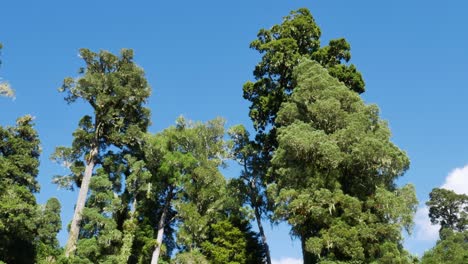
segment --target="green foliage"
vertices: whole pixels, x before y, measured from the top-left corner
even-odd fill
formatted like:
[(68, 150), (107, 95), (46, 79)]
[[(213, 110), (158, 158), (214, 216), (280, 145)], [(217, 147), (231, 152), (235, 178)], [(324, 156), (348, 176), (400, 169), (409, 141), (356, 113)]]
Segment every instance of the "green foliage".
[(38, 242), (37, 251), (39, 263), (53, 263), (60, 257), (61, 251), (58, 239), (56, 237), (62, 226), (60, 215), (61, 211), (61, 207), (60, 203), (57, 198), (50, 198), (47, 202), (40, 210), (38, 219), (36, 223), (37, 227), (38, 239), (37, 237)]
[(18, 119), (15, 127), (0, 128), (0, 259), (8, 263), (28, 263), (36, 258), (36, 251), (34, 242), (36, 230), (36, 222), (38, 215), (38, 210), (35, 198), (33, 192), (39, 192), (39, 186), (36, 179), (38, 172), (40, 149), (38, 136), (33, 127), (33, 118), (30, 116), (25, 116)]
[(201, 250), (209, 261), (214, 264), (219, 263), (247, 263), (252, 264), (263, 263), (264, 257), (263, 247), (260, 243), (258, 236), (250, 230), (250, 226), (247, 221), (240, 221), (235, 217), (231, 217), (228, 219), (220, 219), (215, 223), (210, 226), (207, 240), (201, 244)]
[[(133, 184), (140, 175), (135, 175), (132, 167), (139, 156), (143, 138), (149, 124), (149, 109), (143, 107), (150, 94), (150, 88), (145, 78), (143, 70), (134, 63), (132, 50), (123, 49), (118, 57), (106, 51), (95, 53), (87, 49), (81, 49), (80, 54), (86, 65), (79, 70), (80, 77), (74, 79), (69, 77), (65, 79), (59, 91), (67, 93), (65, 99), (70, 104), (81, 98), (93, 108), (93, 115), (84, 115), (79, 122), (78, 129), (73, 133), (74, 139), (71, 147), (58, 147), (51, 157), (70, 169), (70, 175), (56, 176), (54, 180), (59, 186), (71, 189), (75, 185), (85, 191), (79, 195), (76, 210), (70, 231), (70, 235), (66, 250), (67, 256), (75, 250), (75, 239), (79, 239), (77, 246), (77, 256), (92, 263), (116, 262), (118, 258), (127, 258), (132, 244), (132, 230), (127, 230), (124, 253), (119, 252), (121, 246), (125, 219), (128, 214), (128, 204), (132, 198)], [(122, 190), (122, 182), (127, 181), (129, 190)], [(85, 209), (80, 201), (86, 201)], [(88, 197), (88, 187), (91, 190)]]
[(259, 173), (263, 168), (260, 166), (262, 163), (259, 157), (255, 143), (249, 139), (250, 135), (243, 125), (238, 125), (231, 128), (228, 132), (231, 138), (233, 144), (232, 151), (232, 156), (242, 167), (241, 174), (239, 178), (231, 181), (231, 185), (235, 185), (238, 190), (239, 199), (244, 203), (248, 204), (252, 208), (257, 208), (261, 213), (265, 213), (267, 204), (266, 197), (264, 192), (265, 188), (265, 183), (262, 179)]
[[(176, 126), (169, 128), (158, 134), (149, 137), (146, 152), (146, 159), (148, 168), (152, 175), (151, 184), (153, 189), (151, 199), (169, 200), (171, 210), (175, 210), (178, 226), (177, 238), (181, 246), (188, 248), (197, 248), (206, 237), (206, 230), (220, 211), (222, 204), (221, 198), (224, 194), (225, 180), (217, 168), (222, 165), (226, 150), (224, 139), (224, 120), (216, 119), (205, 124), (198, 123), (192, 124), (180, 118)], [(161, 201), (161, 209), (164, 202)]]
[(446, 229), (450, 229), (454, 231), (461, 232), (468, 230), (468, 195), (464, 194), (457, 194), (453, 191), (441, 188), (434, 188), (430, 194), (430, 200), (426, 204), (429, 208), (429, 217), (433, 224), (440, 224), (441, 230)]
[(244, 98), (252, 102), (250, 109), (250, 116), (254, 122), (256, 129), (263, 130), (270, 124), (274, 125), (277, 113), (281, 105), (289, 96), (295, 87), (293, 76), (293, 69), (303, 57), (315, 60), (328, 69), (331, 75), (339, 79), (350, 89), (358, 93), (364, 92), (364, 81), (354, 65), (345, 64), (351, 59), (350, 46), (343, 38), (330, 41), (328, 46), (320, 47), (320, 41), (321, 31), (308, 9), (302, 8), (291, 12), (280, 25), (275, 25), (270, 29), (261, 29), (258, 33), (257, 38), (249, 45), (263, 55), (262, 59), (256, 66), (254, 72), (256, 82), (247, 82), (244, 86)]
[[(150, 177), (143, 182), (138, 182), (139, 189), (135, 188), (135, 193), (141, 201), (136, 209), (139, 219), (147, 219), (139, 222), (139, 228), (146, 226), (145, 231), (137, 231), (135, 238), (135, 247), (139, 249), (134, 252), (144, 251), (142, 255), (149, 255), (147, 249), (156, 247), (154, 240), (159, 229), (163, 228), (163, 258), (167, 259), (175, 245), (181, 250), (175, 259), (175, 263), (190, 263), (192, 258), (202, 261), (221, 263), (225, 260), (241, 263), (258, 263), (263, 257), (257, 236), (251, 231), (247, 220), (234, 220), (244, 218), (238, 210), (242, 207), (241, 203), (229, 196), (226, 181), (219, 170), (228, 154), (228, 143), (224, 141), (224, 122), (221, 118), (203, 123), (193, 123), (179, 117), (176, 125), (154, 135), (148, 135), (145, 141), (145, 164), (138, 170), (150, 173)], [(218, 250), (229, 253), (224, 254), (222, 260), (216, 255)], [(243, 255), (242, 261), (236, 260), (240, 249)], [(229, 241), (230, 246), (220, 241)], [(173, 231), (177, 241), (173, 240)], [(144, 261), (140, 256), (139, 263)], [(237, 236), (231, 238), (232, 233)], [(197, 252), (203, 253), (203, 257)]]
[[(145, 78), (143, 70), (133, 63), (133, 50), (122, 49), (119, 57), (105, 51), (95, 53), (87, 49), (80, 49), (80, 55), (86, 63), (86, 68), (80, 68), (79, 73), (83, 75), (76, 79), (69, 77), (65, 79), (59, 91), (67, 93), (65, 99), (68, 103), (72, 103), (79, 99), (89, 103), (93, 110), (93, 116), (87, 115), (83, 116), (79, 122), (78, 128), (73, 134), (74, 138), (72, 148), (58, 147), (51, 158), (69, 168), (71, 172), (68, 176), (56, 176), (55, 182), (66, 188), (72, 188), (74, 182), (79, 188), (86, 163), (90, 157), (90, 150), (96, 146), (100, 152), (112, 146), (124, 149), (138, 146), (141, 142), (142, 136), (149, 124), (149, 109), (143, 106), (150, 94), (150, 88)], [(98, 158), (97, 163), (103, 163)]]
[[(411, 230), (413, 214), (417, 203), (413, 186), (396, 187), (395, 180), (408, 169), (409, 161), (405, 153), (389, 141), (391, 134), (385, 121), (380, 120), (378, 108), (373, 105), (365, 105), (358, 94), (364, 92), (364, 81), (355, 66), (349, 63), (351, 56), (349, 43), (343, 38), (331, 40), (327, 46), (320, 46), (321, 31), (308, 9), (303, 8), (292, 12), (278, 25), (260, 31), (250, 46), (263, 56), (254, 71), (255, 82), (248, 82), (243, 86), (244, 98), (251, 102), (250, 115), (257, 133), (253, 141), (244, 126), (236, 126), (230, 129), (231, 142), (225, 142), (224, 120), (217, 119), (203, 123), (192, 123), (180, 117), (176, 125), (154, 135), (146, 134), (151, 112), (144, 106), (151, 92), (142, 69), (133, 62), (133, 51), (124, 49), (118, 56), (103, 50), (97, 53), (81, 48), (80, 55), (85, 63), (77, 78), (65, 78), (59, 91), (65, 93), (65, 99), (69, 104), (81, 99), (92, 107), (92, 113), (84, 115), (79, 121), (71, 147), (57, 147), (52, 158), (71, 170), (69, 174), (54, 177), (54, 181), (62, 187), (72, 189), (76, 186), (81, 189), (74, 218), (75, 234), (70, 236), (72, 243), (63, 257), (56, 235), (61, 228), (60, 214), (61, 206), (56, 198), (49, 199), (44, 206), (37, 205), (34, 194), (38, 192), (39, 141), (30, 115), (20, 118), (15, 127), (0, 128), (0, 263), (150, 263), (154, 251), (160, 254), (159, 263), (270, 263), (268, 248), (261, 224), (262, 218), (269, 217), (276, 221), (286, 221), (292, 226), (292, 234), (301, 239), (305, 263), (412, 263), (416, 260), (402, 248), (402, 229)], [(441, 224), (441, 239), (434, 249), (425, 254), (423, 263), (465, 263), (467, 259), (467, 196), (435, 188), (429, 202), (431, 222)], [(228, 156), (234, 158), (243, 168), (240, 177), (227, 182), (219, 170)], [(0, 96), (14, 97), (14, 92), (7, 83), (0, 83)], [(251, 230), (250, 222), (254, 217), (257, 221), (260, 235)], [(176, 247), (179, 252), (170, 260)]]
[(430, 194), (430, 199), (426, 204), (429, 208), (429, 216), (433, 224), (439, 224), (441, 227), (439, 232), (440, 238), (435, 247), (425, 253), (421, 261), (423, 264), (448, 263), (460, 264), (464, 263), (468, 263), (468, 196), (464, 194), (458, 194), (450, 190), (439, 188), (434, 188)]
[(116, 256), (118, 255), (122, 240), (122, 234), (118, 227), (114, 217), (109, 217), (115, 214), (120, 204), (120, 199), (114, 195), (113, 188), (113, 183), (109, 180), (108, 175), (101, 167), (92, 179), (90, 186), (91, 191), (87, 201), (86, 206), (83, 212), (83, 218), (81, 225), (79, 240), (77, 246), (76, 256), (83, 260), (87, 259), (92, 263), (116, 263)]
[(186, 252), (178, 253), (175, 258), (170, 262), (173, 264), (206, 264), (210, 263), (200, 252), (196, 251), (189, 251), (191, 252)]
[(421, 260), (421, 264), (461, 264), (468, 263), (468, 231), (460, 232), (455, 232), (449, 229), (442, 229), (441, 235), (442, 239), (438, 241), (435, 247), (425, 253)]
[[(251, 102), (249, 114), (257, 131), (254, 141), (235, 142), (238, 146), (242, 146), (243, 151), (238, 151), (242, 148), (237, 147), (236, 159), (245, 164), (243, 173), (240, 180), (246, 188), (246, 200), (256, 211), (256, 217), (259, 224), (259, 220), (268, 215), (274, 210), (275, 202), (271, 200), (265, 195), (266, 185), (275, 183), (276, 179), (267, 175), (267, 171), (271, 166), (272, 155), (278, 146), (277, 130), (281, 125), (277, 120), (279, 110), (283, 103), (288, 101), (296, 88), (297, 84), (292, 72), (302, 59), (313, 59), (329, 70), (329, 74), (336, 78), (350, 90), (359, 93), (364, 92), (364, 82), (360, 73), (353, 64), (347, 64), (351, 58), (350, 46), (344, 38), (331, 40), (328, 46), (321, 47), (320, 39), (321, 31), (309, 10), (305, 8), (301, 8), (292, 12), (284, 18), (282, 23), (274, 26), (269, 29), (262, 29), (258, 32), (257, 39), (252, 42), (250, 47), (258, 51), (263, 56), (253, 71), (255, 82), (246, 82), (243, 87), (243, 97)], [(323, 104), (322, 111), (335, 106)]]
[(225, 263), (234, 264), (246, 263), (247, 256), (246, 247), (247, 242), (242, 232), (233, 226), (229, 221), (225, 220), (226, 221), (220, 221), (211, 225), (210, 236), (212, 237), (211, 241), (206, 241), (202, 243), (201, 247), (213, 264), (221, 264)]
[(32, 192), (39, 192), (39, 185), (36, 178), (38, 173), (40, 149), (38, 136), (33, 127), (33, 116), (27, 115), (20, 118), (17, 121), (16, 127), (0, 128), (0, 135), (1, 139), (0, 144), (0, 175), (2, 175), (2, 182), (4, 186), (13, 185), (21, 186)]
[(35, 261), (42, 263), (48, 259), (51, 263), (60, 253), (58, 242), (55, 237), (60, 229), (60, 205), (57, 199), (50, 199), (44, 207), (38, 206), (34, 194), (39, 191), (39, 185), (36, 179), (38, 172), (40, 150), (38, 135), (34, 128), (33, 117), (28, 115), (18, 119), (15, 127), (0, 127), (0, 260), (9, 263), (31, 263)]
[(238, 125), (231, 128), (228, 132), (232, 140), (232, 156), (242, 167), (240, 178), (230, 180), (229, 185), (230, 196), (236, 199), (239, 207), (246, 205), (250, 210), (254, 216), (259, 230), (259, 234), (262, 239), (262, 246), (258, 251), (265, 255), (266, 263), (271, 263), (270, 254), (266, 236), (262, 224), (262, 220), (268, 213), (268, 202), (266, 194), (266, 183), (261, 176), (261, 172), (266, 169), (261, 165), (264, 165), (257, 150), (258, 148), (255, 142), (250, 140), (248, 132), (243, 125)]
[(302, 240), (305, 256), (304, 263), (315, 263), (320, 260), (341, 261), (379, 261), (386, 263), (385, 259), (408, 259), (407, 254), (402, 248), (401, 228), (405, 227), (409, 231), (412, 225), (412, 217), (417, 205), (414, 188), (410, 185), (399, 188), (395, 187), (394, 180), (405, 172), (409, 165), (409, 161), (405, 153), (390, 142), (390, 132), (385, 122), (379, 120), (377, 106), (365, 105), (359, 96), (329, 74), (327, 70), (314, 61), (305, 60), (296, 67), (295, 74), (297, 85), (289, 101), (282, 104), (278, 116), (278, 148), (273, 157), (270, 175), (277, 181), (269, 186), (269, 193), (276, 203), (275, 219), (288, 221), (292, 228), (292, 232)]

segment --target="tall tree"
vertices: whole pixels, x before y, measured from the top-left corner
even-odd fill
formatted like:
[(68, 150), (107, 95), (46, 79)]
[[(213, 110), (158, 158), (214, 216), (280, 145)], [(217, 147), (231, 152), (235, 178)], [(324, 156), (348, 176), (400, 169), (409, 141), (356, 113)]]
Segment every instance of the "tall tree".
[(447, 263), (459, 264), (468, 263), (468, 195), (464, 194), (458, 194), (450, 190), (439, 188), (434, 188), (430, 194), (430, 199), (426, 204), (429, 208), (429, 216), (433, 224), (440, 224), (440, 230), (439, 232), (440, 238), (432, 249), (426, 252), (421, 260), (423, 264)]
[(366, 262), (379, 261), (383, 263), (406, 263), (411, 261), (408, 253), (403, 250), (401, 228), (411, 229), (413, 215), (417, 205), (414, 188), (410, 185), (397, 189), (394, 181), (406, 171), (409, 165), (409, 161), (405, 153), (390, 141), (390, 132), (385, 121), (380, 120), (378, 108), (374, 105), (365, 105), (359, 95), (351, 91), (317, 62), (306, 59), (297, 66), (294, 74), (297, 85), (289, 100), (281, 105), (276, 121), (281, 125), (278, 131), (278, 147), (273, 157), (270, 173), (276, 176), (276, 182), (270, 185), (268, 190), (277, 205), (274, 212), (277, 220), (285, 220), (291, 225), (293, 234), (299, 237), (302, 243), (305, 264), (327, 261), (349, 261)]
[(33, 117), (28, 115), (18, 119), (15, 127), (0, 127), (0, 260), (9, 263), (34, 263), (36, 259), (36, 243), (35, 245), (37, 231), (38, 209), (34, 195), (39, 189), (39, 185), (36, 178), (38, 174), (39, 160), (40, 151), (39, 140), (37, 133), (33, 127)]
[(117, 216), (121, 205), (121, 200), (118, 194), (122, 179), (122, 170), (125, 170), (125, 164), (118, 154), (109, 151), (103, 155), (102, 165), (96, 171), (90, 182), (89, 193), (83, 213), (77, 245), (77, 249), (75, 254), (82, 262), (89, 261), (85, 263), (116, 263), (122, 244), (122, 231), (120, 227), (119, 229)]
[[(9, 263), (54, 263), (61, 252), (56, 236), (61, 227), (60, 210), (60, 202), (55, 198), (50, 198), (44, 206), (38, 205), (34, 196), (39, 190), (39, 185), (36, 179), (38, 173), (40, 149), (40, 143), (38, 135), (34, 127), (33, 116), (27, 115), (17, 119), (16, 127), (0, 127), (0, 249), (0, 262), (5, 261)], [(14, 92), (7, 83), (0, 83), (0, 96), (14, 97)], [(2, 44), (0, 42), (0, 51)]]
[(264, 249), (265, 253), (265, 261), (267, 264), (271, 264), (271, 257), (266, 235), (263, 228), (262, 219), (267, 212), (267, 205), (265, 189), (263, 188), (264, 184), (260, 175), (261, 168), (256, 167), (262, 162), (257, 160), (259, 157), (255, 147), (255, 142), (251, 141), (249, 137), (249, 133), (243, 125), (238, 125), (231, 128), (228, 132), (233, 142), (233, 153), (234, 158), (242, 167), (241, 174), (238, 179), (233, 179), (231, 183), (241, 196), (242, 203), (245, 203), (253, 210)]
[(149, 110), (143, 106), (150, 94), (150, 88), (145, 78), (143, 70), (133, 62), (133, 50), (123, 49), (118, 57), (106, 51), (96, 53), (86, 49), (80, 49), (80, 55), (87, 65), (79, 70), (81, 76), (75, 79), (70, 77), (65, 79), (62, 86), (59, 90), (67, 94), (65, 99), (68, 103), (72, 103), (79, 99), (85, 100), (93, 109), (93, 115), (86, 115), (79, 121), (79, 127), (74, 133), (74, 140), (71, 148), (59, 147), (53, 156), (54, 159), (62, 161), (71, 168), (70, 175), (55, 178), (59, 184), (70, 187), (75, 183), (80, 189), (65, 251), (67, 257), (73, 254), (76, 248), (76, 244), (80, 231), (80, 226), (92, 176), (96, 166), (102, 165), (105, 151), (114, 148), (122, 150), (131, 148), (140, 143), (141, 133), (146, 132), (149, 122)]
[(206, 239), (208, 226), (213, 223), (223, 204), (221, 199), (226, 182), (218, 168), (222, 164), (226, 149), (223, 138), (224, 134), (224, 121), (216, 119), (205, 124), (200, 123), (192, 124), (180, 118), (175, 127), (169, 128), (158, 134), (149, 137), (146, 149), (146, 160), (148, 168), (152, 175), (153, 197), (160, 205), (156, 230), (156, 243), (152, 256), (151, 263), (157, 264), (162, 251), (166, 228), (177, 221), (178, 227), (177, 237), (179, 246), (188, 251), (199, 249), (201, 243)]
[[(243, 87), (243, 97), (251, 102), (249, 114), (256, 130), (255, 140), (250, 142), (247, 148), (254, 150), (250, 153), (257, 157), (250, 158), (252, 171), (255, 175), (257, 195), (257, 201), (266, 201), (265, 192), (266, 185), (275, 181), (274, 177), (268, 177), (267, 173), (272, 156), (277, 146), (277, 129), (279, 125), (276, 121), (277, 114), (282, 103), (288, 100), (296, 85), (293, 75), (293, 69), (303, 57), (317, 61), (328, 70), (330, 74), (345, 84), (347, 88), (357, 93), (364, 92), (365, 86), (362, 76), (353, 64), (348, 64), (351, 58), (350, 46), (348, 42), (342, 38), (331, 40), (327, 46), (321, 47), (320, 39), (321, 31), (309, 10), (304, 7), (291, 12), (288, 16), (284, 17), (283, 22), (268, 29), (262, 29), (258, 32), (257, 39), (250, 43), (250, 47), (260, 53), (262, 58), (253, 71), (255, 82), (247, 81)], [(268, 210), (259, 210), (255, 220), (260, 224), (265, 212), (271, 211), (274, 202), (270, 201), (262, 206), (256, 206)], [(267, 245), (266, 237), (262, 235), (265, 245)]]

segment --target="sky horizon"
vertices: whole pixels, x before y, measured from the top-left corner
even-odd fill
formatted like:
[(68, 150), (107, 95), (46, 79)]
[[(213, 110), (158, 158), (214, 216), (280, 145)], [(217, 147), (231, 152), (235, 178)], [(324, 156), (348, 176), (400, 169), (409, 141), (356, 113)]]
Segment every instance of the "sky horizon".
[[(259, 29), (279, 24), (290, 11), (303, 7), (309, 8), (322, 32), (322, 45), (326, 45), (330, 39), (345, 37), (351, 45), (352, 63), (360, 70), (366, 83), (366, 91), (362, 96), (366, 103), (376, 103), (381, 110), (381, 117), (389, 122), (393, 142), (407, 153), (411, 161), (410, 170), (397, 181), (399, 185), (410, 183), (415, 185), (420, 205), (415, 217), (415, 228), (405, 242), (405, 247), (411, 252), (420, 256), (436, 242), (438, 228), (429, 223), (425, 203), (432, 188), (445, 187), (460, 193), (468, 193), (468, 125), (463, 122), (468, 114), (466, 99), (468, 95), (468, 34), (464, 27), (468, 22), (464, 10), (468, 9), (468, 3), (458, 0), (446, 3), (430, 0), (376, 2), (367, 0), (357, 2), (341, 0), (293, 1), (265, 0), (224, 2), (211, 0), (194, 2), (190, 1), (155, 2), (151, 1), (98, 1), (83, 0), (77, 3), (56, 0), (46, 1), (19, 1), (2, 3), (2, 26), (0, 30), (0, 41), (4, 46), (1, 56), (0, 78), (9, 82), (16, 92), (16, 99), (0, 98), (0, 104), (7, 110), (0, 113), (0, 126), (13, 125), (17, 117), (27, 114), (34, 115), (43, 150), (39, 178), (42, 190), (37, 196), (39, 204), (51, 197), (58, 197), (62, 204), (62, 218), (64, 228), (71, 219), (77, 193), (58, 189), (51, 182), (52, 176), (66, 172), (63, 168), (48, 159), (55, 147), (72, 143), (72, 132), (76, 129), (79, 118), (89, 112), (90, 108), (81, 102), (68, 106), (57, 89), (65, 77), (78, 75), (77, 71), (83, 64), (77, 53), (80, 48), (88, 48), (94, 51), (107, 50), (117, 54), (121, 48), (132, 48), (135, 52), (135, 62), (143, 68), (153, 91), (148, 104), (152, 113), (152, 125), (148, 131), (155, 133), (173, 124), (180, 114), (190, 119), (205, 121), (220, 116), (227, 120), (226, 128), (242, 123), (252, 131), (252, 124), (248, 116), (249, 103), (242, 98), (242, 84), (254, 78), (252, 72), (260, 57), (256, 51), (249, 49), (250, 42), (255, 39)], [(300, 243), (290, 238), (288, 225), (272, 226), (266, 223), (272, 256), (276, 264), (302, 263)], [(236, 177), (239, 172), (235, 165), (223, 171), (227, 177)], [(66, 239), (67, 232), (63, 229), (59, 235), (62, 245)]]

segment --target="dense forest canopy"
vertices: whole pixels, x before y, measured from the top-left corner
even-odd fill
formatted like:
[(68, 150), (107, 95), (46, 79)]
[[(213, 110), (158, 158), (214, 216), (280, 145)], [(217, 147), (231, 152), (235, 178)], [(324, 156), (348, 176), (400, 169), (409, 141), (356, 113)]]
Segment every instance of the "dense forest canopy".
[[(468, 196), (443, 188), (434, 188), (426, 204), (431, 222), (440, 227), (438, 243), (420, 258), (411, 254), (403, 245), (405, 233), (411, 233), (418, 204), (414, 184), (397, 184), (410, 167), (409, 155), (392, 141), (389, 123), (382, 119), (377, 105), (365, 103), (361, 95), (366, 91), (365, 74), (351, 62), (351, 44), (344, 38), (331, 39), (325, 46), (321, 41), (322, 31), (307, 7), (291, 11), (279, 24), (260, 30), (250, 46), (259, 56), (259, 62), (253, 66), (253, 78), (241, 87), (254, 130), (246, 129), (252, 124), (239, 124), (227, 128), (225, 119), (214, 116), (207, 122), (192, 121), (180, 116), (173, 125), (155, 133), (148, 132), (152, 114), (147, 102), (152, 91), (145, 71), (135, 62), (133, 49), (123, 49), (117, 55), (105, 50), (95, 51), (85, 48), (78, 50), (82, 65), (74, 77), (66, 77), (59, 89), (67, 104), (85, 103), (92, 113), (82, 113), (68, 146), (56, 146), (51, 159), (65, 167), (64, 174), (50, 178), (59, 187), (77, 192), (76, 204), (63, 204), (54, 196), (41, 205), (34, 196), (41, 191), (38, 178), (42, 147), (39, 135), (32, 115), (18, 116), (16, 124), (0, 126), (0, 263), (218, 263), (274, 263), (265, 223), (288, 225), (292, 239), (300, 241), (303, 263), (468, 263)], [(12, 99), (16, 93), (7, 81), (0, 82), (0, 96)], [(61, 211), (64, 206), (74, 208), (73, 218), (68, 225), (62, 226)], [(240, 166), (239, 174), (234, 177), (223, 176), (223, 169), (233, 162)], [(68, 230), (68, 241), (61, 247), (57, 235), (63, 229)], [(8, 107), (6, 100), (1, 102), (4, 110)]]

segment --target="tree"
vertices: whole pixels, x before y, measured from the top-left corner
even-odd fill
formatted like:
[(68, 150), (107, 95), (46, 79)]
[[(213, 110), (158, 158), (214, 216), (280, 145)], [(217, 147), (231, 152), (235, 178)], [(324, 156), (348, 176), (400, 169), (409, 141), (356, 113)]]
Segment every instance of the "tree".
[(440, 224), (440, 230), (446, 229), (450, 229), (457, 232), (462, 232), (468, 229), (468, 195), (464, 194), (458, 194), (450, 190), (439, 188), (434, 188), (430, 194), (430, 200), (426, 204), (429, 208), (429, 217), (433, 225), (434, 224)]
[(212, 261), (213, 264), (234, 263), (246, 263), (247, 259), (246, 251), (245, 250), (247, 242), (242, 232), (236, 228), (228, 221), (224, 220), (225, 221), (220, 221), (211, 225), (211, 235), (212, 237), (211, 241), (206, 241), (202, 243), (202, 249)]
[[(245, 148), (249, 149), (250, 155), (256, 155), (248, 159), (251, 163), (248, 167), (250, 171), (244, 170), (242, 178), (247, 174), (256, 174), (249, 177), (251, 179), (255, 178), (256, 199), (264, 204), (256, 203), (259, 210), (256, 216), (257, 223), (261, 223), (261, 219), (274, 209), (270, 207), (275, 204), (264, 196), (266, 184), (275, 182), (274, 177), (268, 177), (267, 173), (273, 154), (277, 147), (277, 129), (279, 125), (276, 120), (279, 109), (282, 103), (288, 100), (296, 86), (292, 71), (302, 58), (314, 59), (327, 69), (331, 75), (337, 78), (351, 90), (357, 93), (363, 93), (365, 85), (361, 75), (354, 65), (347, 63), (351, 60), (350, 45), (344, 38), (331, 40), (328, 46), (321, 47), (320, 39), (321, 31), (308, 9), (301, 8), (292, 12), (284, 18), (282, 23), (274, 26), (269, 29), (261, 29), (258, 33), (257, 38), (249, 45), (263, 56), (260, 61), (255, 67), (254, 72), (255, 82), (247, 81), (243, 87), (243, 97), (251, 102), (249, 115), (252, 120), (257, 133), (254, 141), (250, 141)], [(265, 247), (267, 246), (266, 236), (262, 235)], [(267, 263), (271, 262), (267, 257)]]
[[(13, 97), (14, 97), (14, 92), (11, 88), (9, 84), (5, 82), (0, 82), (0, 96)], [(0, 52), (3, 47), (2, 43), (0, 43)], [(0, 61), (0, 66), (1, 64), (1, 59)]]
[(207, 239), (201, 243), (201, 251), (211, 263), (239, 263), (252, 264), (263, 263), (265, 260), (265, 253), (263, 248), (256, 233), (251, 231), (248, 219), (244, 219), (233, 213), (231, 216), (225, 218), (221, 218), (211, 225), (208, 231)]
[(62, 228), (60, 215), (61, 211), (61, 206), (59, 200), (56, 198), (50, 198), (44, 206), (40, 206), (37, 223), (37, 252), (39, 263), (55, 263), (59, 257), (61, 253), (59, 242), (57, 238), (57, 234)]
[(262, 216), (267, 213), (267, 206), (266, 195), (263, 188), (264, 184), (259, 174), (259, 170), (256, 166), (262, 163), (256, 159), (259, 157), (255, 147), (255, 143), (249, 139), (249, 133), (242, 124), (231, 128), (228, 132), (233, 142), (233, 154), (234, 158), (242, 167), (240, 178), (231, 180), (231, 185), (235, 188), (241, 197), (240, 199), (242, 204), (246, 203), (253, 210), (266, 256), (265, 257), (266, 263), (271, 264), (271, 260), (269, 248), (266, 235), (262, 223)]
[(455, 232), (449, 229), (443, 229), (441, 233), (441, 238), (433, 248), (425, 252), (421, 260), (421, 264), (463, 264), (468, 262), (468, 231), (460, 232)]
[(439, 232), (440, 238), (435, 246), (430, 250), (425, 253), (421, 261), (423, 264), (448, 263), (460, 264), (468, 262), (468, 195), (464, 194), (458, 194), (450, 190), (439, 188), (434, 188), (430, 194), (430, 199), (426, 204), (429, 208), (429, 214), (432, 224), (440, 224), (440, 230)]
[(68, 93), (65, 99), (68, 103), (72, 103), (79, 99), (85, 100), (92, 108), (93, 115), (86, 115), (79, 121), (79, 127), (74, 133), (74, 140), (71, 148), (61, 147), (57, 148), (52, 158), (62, 162), (69, 167), (71, 171), (70, 175), (55, 178), (56, 183), (71, 188), (74, 182), (80, 189), (65, 251), (67, 257), (73, 254), (76, 248), (76, 244), (80, 231), (81, 221), (83, 217), (86, 200), (95, 167), (102, 164), (106, 153), (113, 154), (108, 150), (114, 148), (122, 150), (128, 150), (140, 144), (141, 134), (145, 132), (149, 123), (149, 110), (143, 106), (150, 94), (150, 88), (145, 78), (143, 70), (133, 63), (133, 50), (122, 49), (119, 57), (105, 51), (95, 53), (87, 49), (81, 49), (80, 54), (86, 64), (85, 68), (80, 68), (79, 73), (83, 75), (77, 79), (69, 78), (65, 79), (59, 91)]
[(121, 170), (125, 170), (125, 165), (121, 159), (119, 159), (120, 155), (106, 153), (100, 168), (97, 169), (95, 174), (90, 181), (90, 190), (86, 205), (83, 210), (79, 236), (77, 244), (76, 257), (80, 259), (82, 263), (117, 263), (118, 256), (122, 245), (122, 231), (118, 224), (117, 214), (121, 206), (121, 200), (117, 193), (117, 186), (120, 186), (121, 176)]
[(349, 89), (315, 61), (306, 59), (295, 68), (294, 76), (297, 84), (289, 100), (281, 105), (276, 121), (280, 125), (278, 129), (278, 147), (273, 156), (270, 175), (275, 175), (276, 182), (269, 185), (268, 192), (277, 205), (274, 212), (275, 219), (288, 221), (292, 228), (292, 233), (301, 239), (305, 264), (326, 261), (345, 261), (393, 263), (406, 263), (411, 261), (408, 253), (403, 250), (401, 231), (403, 227), (409, 231), (412, 226), (412, 218), (417, 206), (414, 188), (411, 184), (397, 189), (394, 181), (406, 171), (409, 165), (409, 161), (405, 153), (390, 141), (390, 132), (386, 123), (379, 118), (378, 109), (375, 105), (365, 105), (359, 95)]
[(252, 102), (250, 109), (250, 115), (257, 130), (264, 131), (268, 125), (275, 125), (276, 116), (280, 106), (292, 92), (295, 86), (292, 76), (293, 70), (302, 57), (315, 60), (329, 70), (330, 74), (344, 83), (349, 89), (359, 93), (364, 92), (364, 81), (354, 65), (345, 65), (351, 59), (350, 46), (345, 39), (331, 40), (328, 46), (320, 47), (320, 41), (321, 31), (308, 9), (302, 8), (291, 12), (280, 25), (275, 25), (270, 29), (261, 29), (258, 33), (257, 38), (249, 46), (262, 54), (262, 59), (256, 66), (254, 72), (256, 82), (247, 82), (244, 86), (244, 98)]
[[(125, 158), (129, 172), (125, 182), (126, 189), (121, 196), (122, 202), (126, 210), (121, 214), (121, 218), (125, 218), (122, 225), (123, 233), (122, 245), (119, 258), (119, 263), (135, 263), (139, 258), (139, 263), (146, 263), (150, 260), (145, 258), (150, 253), (142, 249), (146, 246), (148, 248), (147, 242), (152, 240), (152, 227), (148, 220), (154, 218), (149, 216), (158, 208), (158, 204), (149, 199), (151, 188), (151, 175), (146, 166), (144, 154), (142, 148), (136, 153), (132, 155), (126, 155)], [(137, 230), (145, 230), (145, 228), (150, 229), (150, 233), (140, 232)], [(135, 247), (135, 244), (142, 241), (141, 245)], [(144, 217), (144, 221), (138, 221), (138, 218)], [(141, 210), (142, 208), (150, 209), (148, 211)], [(130, 208), (129, 213), (127, 207), (130, 203)], [(151, 248), (154, 244), (150, 242)], [(138, 237), (138, 234), (143, 235)]]
[(38, 172), (40, 149), (38, 136), (33, 126), (34, 125), (32, 116), (27, 115), (18, 119), (15, 127), (0, 127), (0, 260), (9, 263), (33, 263), (36, 258), (36, 245), (35, 243), (37, 230), (38, 210), (35, 198), (33, 194), (39, 191), (39, 185), (36, 179)]
[(151, 198), (159, 205), (157, 227), (156, 242), (152, 256), (151, 263), (157, 264), (163, 248), (163, 241), (167, 228), (177, 220), (177, 240), (179, 245), (185, 252), (200, 249), (201, 243), (206, 239), (208, 227), (213, 223), (223, 206), (222, 199), (226, 183), (218, 168), (223, 162), (226, 149), (224, 139), (224, 120), (216, 119), (205, 124), (199, 123), (191, 124), (182, 118), (177, 121), (177, 126), (169, 128), (160, 133), (153, 136), (149, 136), (145, 150), (147, 166), (152, 175), (151, 184)]
[[(41, 150), (39, 138), (37, 132), (34, 128), (34, 117), (27, 115), (17, 119), (16, 127), (0, 127), (0, 258), (0, 262), (4, 261), (8, 263), (53, 263), (61, 252), (56, 236), (61, 227), (60, 212), (60, 202), (55, 198), (48, 199), (46, 206), (37, 205), (34, 195), (40, 188), (36, 178), (38, 174), (39, 158)], [(14, 97), (14, 92), (7, 83), (0, 83), (0, 96)], [(2, 44), (0, 42), (0, 51)]]

